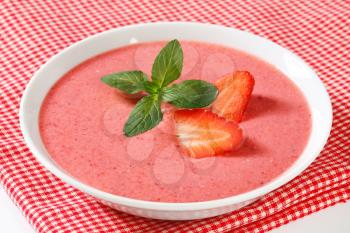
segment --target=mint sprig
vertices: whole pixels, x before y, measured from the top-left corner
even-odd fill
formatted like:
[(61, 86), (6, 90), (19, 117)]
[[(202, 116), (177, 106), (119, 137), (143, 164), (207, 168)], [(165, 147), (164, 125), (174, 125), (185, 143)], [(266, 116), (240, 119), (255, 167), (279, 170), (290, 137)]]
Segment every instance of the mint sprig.
[(175, 39), (171, 41), (160, 51), (155, 60), (152, 67), (152, 76), (150, 81), (146, 74), (141, 71), (126, 71), (107, 75), (101, 78), (101, 81), (110, 86), (118, 89), (123, 92), (130, 94), (134, 94), (143, 91), (149, 94), (138, 101), (135, 107), (131, 112), (127, 121), (124, 127), (124, 134), (128, 137), (135, 136), (151, 129), (159, 124), (163, 117), (161, 110), (161, 102), (165, 101), (179, 108), (202, 108), (211, 104), (216, 98), (218, 91), (214, 85), (202, 80), (186, 80), (177, 84), (169, 85), (180, 77), (183, 65), (183, 52), (179, 41)]

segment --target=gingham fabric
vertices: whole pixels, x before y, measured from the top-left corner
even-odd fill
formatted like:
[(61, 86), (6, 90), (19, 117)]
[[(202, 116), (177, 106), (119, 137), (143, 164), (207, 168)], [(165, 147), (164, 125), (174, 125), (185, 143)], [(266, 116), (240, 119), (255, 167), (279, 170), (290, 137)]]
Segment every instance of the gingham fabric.
[[(350, 97), (349, 93), (350, 59), (350, 1), (291, 0), (287, 1), (255, 0), (234, 2), (230, 0), (200, 1), (147, 1), (143, 0), (125, 1), (58, 1), (38, 1), (2, 0), (0, 4), (1, 67), (0, 72), (0, 182), (37, 232), (190, 232), (264, 232), (340, 202), (344, 202), (350, 198), (350, 167), (349, 163), (350, 129)], [(24, 89), (34, 72), (52, 56), (73, 43), (93, 34), (110, 29), (137, 23), (157, 21), (192, 21), (218, 24), (245, 30), (267, 38), (293, 51), (307, 61), (315, 70), (323, 81), (331, 97), (334, 110), (334, 119), (332, 133), (324, 150), (313, 164), (297, 178), (251, 205), (228, 214), (204, 220), (175, 222), (151, 220), (133, 216), (116, 211), (101, 204), (58, 179), (39, 164), (25, 145), (19, 127), (18, 112), (20, 99)]]

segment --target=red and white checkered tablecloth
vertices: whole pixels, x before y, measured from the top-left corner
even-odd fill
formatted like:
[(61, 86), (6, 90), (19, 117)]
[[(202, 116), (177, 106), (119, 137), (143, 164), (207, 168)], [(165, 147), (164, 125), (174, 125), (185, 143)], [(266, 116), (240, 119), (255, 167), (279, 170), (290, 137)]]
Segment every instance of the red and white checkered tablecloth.
[[(350, 41), (350, 1), (293, 0), (287, 1), (256, 0), (246, 1), (217, 0), (213, 1), (159, 1), (153, 0), (111, 1), (89, 0), (83, 1), (55, 0), (51, 1), (17, 0), (2, 0), (0, 4), (0, 36), (1, 40), (0, 77), (0, 181), (12, 199), (38, 232), (176, 232), (224, 232), (228, 231), (241, 232), (264, 232), (319, 210), (350, 199)], [(334, 119), (332, 132), (326, 147), (314, 163), (304, 172), (292, 181), (249, 206), (225, 215), (204, 220), (172, 222), (146, 219), (129, 215), (110, 209), (61, 181), (41, 166), (34, 158), (24, 143), (19, 127), (18, 111), (21, 94), (34, 72), (52, 56), (73, 43), (86, 37), (105, 30), (131, 24), (155, 21), (189, 21), (204, 22), (223, 25), (249, 31), (267, 38), (293, 51), (307, 61), (316, 71), (324, 83), (331, 97), (334, 110)]]

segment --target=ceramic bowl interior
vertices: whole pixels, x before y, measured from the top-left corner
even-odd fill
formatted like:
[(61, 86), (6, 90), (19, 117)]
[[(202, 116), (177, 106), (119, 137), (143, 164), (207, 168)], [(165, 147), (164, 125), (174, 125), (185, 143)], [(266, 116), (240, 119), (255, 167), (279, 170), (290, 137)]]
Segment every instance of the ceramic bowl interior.
[[(322, 83), (315, 73), (305, 62), (288, 50), (268, 40), (243, 31), (225, 27), (206, 24), (177, 22), (179, 23), (158, 23), (134, 25), (108, 31), (92, 36), (65, 49), (53, 57), (37, 71), (27, 86), (22, 99), (20, 109), (20, 122), (25, 141), (36, 158), (49, 170), (63, 180), (75, 187), (95, 197), (114, 208), (134, 214), (148, 217), (164, 219), (187, 219), (202, 218), (220, 214), (236, 209), (275, 189), (289, 181), (302, 172), (316, 157), (320, 152), (325, 144), (330, 132), (332, 119), (332, 111), (329, 97)], [(38, 118), (41, 105), (46, 95), (55, 82), (71, 69), (85, 60), (106, 51), (133, 43), (175, 39), (183, 40), (202, 41), (221, 45), (241, 50), (258, 57), (275, 66), (299, 87), (305, 96), (310, 107), (312, 118), (312, 128), (309, 140), (301, 156), (288, 170), (269, 183), (249, 192), (222, 199), (203, 202), (185, 203), (168, 203), (144, 201), (119, 196), (104, 192), (87, 185), (72, 177), (59, 167), (51, 159), (41, 139), (38, 124)]]

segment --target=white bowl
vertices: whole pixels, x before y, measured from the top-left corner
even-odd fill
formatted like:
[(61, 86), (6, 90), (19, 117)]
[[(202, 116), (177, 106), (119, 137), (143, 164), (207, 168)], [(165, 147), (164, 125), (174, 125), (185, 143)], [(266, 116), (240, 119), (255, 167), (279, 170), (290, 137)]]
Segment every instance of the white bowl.
[[(313, 70), (301, 59), (286, 49), (268, 40), (249, 33), (231, 28), (206, 24), (177, 22), (175, 23), (155, 23), (135, 25), (111, 30), (89, 37), (65, 49), (53, 57), (37, 71), (29, 83), (23, 95), (20, 107), (20, 125), (25, 140), (32, 153), (45, 167), (58, 177), (80, 190), (96, 198), (100, 201), (116, 209), (132, 214), (151, 218), (173, 220), (184, 220), (204, 218), (223, 214), (235, 210), (252, 202), (262, 196), (288, 182), (302, 172), (317, 156), (325, 144), (330, 132), (332, 120), (332, 110), (329, 97), (322, 83)], [(173, 39), (173, 38), (208, 42), (238, 49), (256, 56), (272, 64), (280, 70), (299, 87), (305, 96), (311, 109), (312, 119), (312, 128), (309, 140), (301, 156), (291, 167), (278, 177), (269, 183), (251, 191), (222, 199), (202, 202), (186, 203), (170, 203), (143, 201), (115, 195), (99, 190), (81, 182), (68, 174), (54, 163), (50, 157), (41, 139), (38, 124), (38, 118), (41, 105), (46, 95), (55, 82), (69, 70), (87, 59), (104, 52), (119, 47), (124, 46), (136, 41), (142, 42)]]

